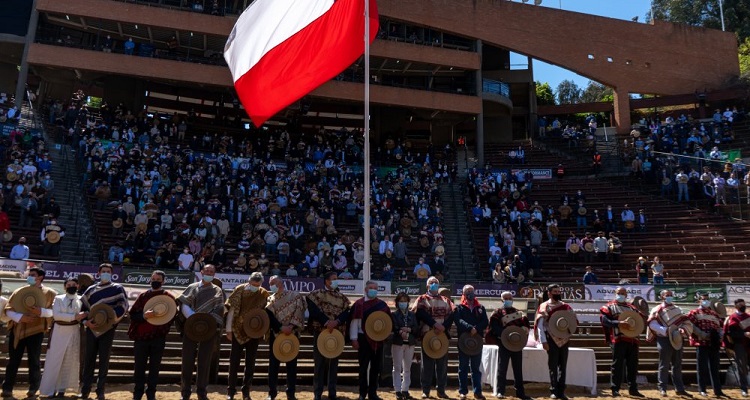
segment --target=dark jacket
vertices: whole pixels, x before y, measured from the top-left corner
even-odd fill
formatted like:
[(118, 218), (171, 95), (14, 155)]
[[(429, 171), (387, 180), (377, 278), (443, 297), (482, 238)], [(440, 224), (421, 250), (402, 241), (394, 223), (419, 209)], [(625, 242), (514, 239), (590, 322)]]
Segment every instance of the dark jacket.
[(488, 326), (489, 322), (485, 307), (481, 305), (473, 308), (473, 310), (464, 305), (458, 305), (454, 312), (454, 319), (457, 329), (457, 333), (460, 337), (462, 333), (471, 331), (472, 328), (476, 328), (477, 333), (484, 336), (484, 332)]
[[(416, 345), (416, 339), (419, 332), (419, 325), (415, 313), (407, 310), (405, 315), (399, 308), (398, 310), (392, 313), (393, 325), (393, 338), (392, 345), (400, 345), (407, 344), (412, 346)], [(400, 334), (401, 327), (407, 327), (412, 330), (409, 334), (407, 343), (404, 343), (404, 341)]]

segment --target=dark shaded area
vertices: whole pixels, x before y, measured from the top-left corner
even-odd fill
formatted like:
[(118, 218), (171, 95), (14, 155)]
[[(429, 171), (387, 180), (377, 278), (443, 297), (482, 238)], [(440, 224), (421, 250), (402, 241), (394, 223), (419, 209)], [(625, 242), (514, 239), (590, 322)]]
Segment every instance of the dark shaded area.
[(28, 0), (3, 0), (0, 4), (0, 34), (9, 34), (21, 36), (25, 36), (27, 32), (33, 2)]

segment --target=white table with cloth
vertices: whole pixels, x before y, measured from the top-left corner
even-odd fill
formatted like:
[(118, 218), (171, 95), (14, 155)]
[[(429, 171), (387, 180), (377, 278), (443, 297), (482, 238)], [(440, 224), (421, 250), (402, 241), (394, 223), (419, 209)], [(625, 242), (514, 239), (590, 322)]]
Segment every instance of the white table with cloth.
[[(590, 388), (591, 394), (596, 396), (597, 392), (596, 385), (597, 381), (595, 352), (591, 349), (579, 348), (570, 348), (569, 352), (567, 368), (566, 384)], [(549, 383), (549, 373), (547, 365), (547, 355), (545, 350), (541, 348), (525, 347), (523, 351), (523, 366), (524, 382), (536, 382)], [(484, 345), (482, 355), (482, 383), (492, 385), (493, 393), (497, 393), (497, 375), (499, 360), (499, 349), (497, 345)], [(513, 379), (512, 365), (508, 366), (507, 379)]]

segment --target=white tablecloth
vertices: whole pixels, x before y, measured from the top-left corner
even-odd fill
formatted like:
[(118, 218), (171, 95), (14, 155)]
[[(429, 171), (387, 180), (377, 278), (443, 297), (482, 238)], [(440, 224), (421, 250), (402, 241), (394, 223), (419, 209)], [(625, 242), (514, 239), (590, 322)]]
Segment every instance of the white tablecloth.
[[(569, 353), (567, 369), (566, 384), (589, 388), (593, 395), (597, 394), (596, 385), (597, 379), (595, 354), (593, 350), (581, 348), (570, 348)], [(543, 349), (526, 347), (523, 351), (523, 367), (524, 381), (549, 383), (549, 374), (547, 366), (547, 354)], [(484, 345), (481, 364), (483, 370), (482, 379), (483, 383), (492, 385), (493, 393), (497, 393), (497, 375), (499, 355), (498, 345)], [(507, 379), (513, 379), (512, 365), (508, 366)]]

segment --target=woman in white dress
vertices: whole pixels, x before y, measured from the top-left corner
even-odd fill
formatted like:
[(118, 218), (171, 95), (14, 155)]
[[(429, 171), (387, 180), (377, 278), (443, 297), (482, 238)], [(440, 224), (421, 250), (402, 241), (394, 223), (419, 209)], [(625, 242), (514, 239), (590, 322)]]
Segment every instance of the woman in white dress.
[(79, 324), (86, 314), (81, 312), (81, 298), (76, 294), (78, 289), (78, 282), (76, 278), (68, 278), (64, 284), (66, 293), (55, 297), (53, 308), (54, 327), (49, 342), (40, 389), (40, 393), (44, 396), (55, 396), (62, 397), (67, 389), (77, 390), (79, 386), (80, 329)]

